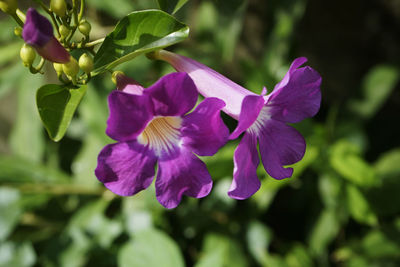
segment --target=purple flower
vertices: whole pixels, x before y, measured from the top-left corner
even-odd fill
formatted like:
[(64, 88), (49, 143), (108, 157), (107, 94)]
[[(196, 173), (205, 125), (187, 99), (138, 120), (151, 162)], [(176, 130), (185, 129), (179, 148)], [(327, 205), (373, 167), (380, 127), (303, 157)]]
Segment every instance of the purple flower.
[(266, 89), (264, 88), (262, 95), (258, 95), (240, 86), (206, 66), (186, 57), (162, 50), (155, 53), (154, 58), (167, 61), (178, 71), (187, 72), (193, 80), (201, 94), (206, 97), (217, 97), (226, 103), (223, 111), (238, 121), (237, 127), (228, 139), (234, 139), (244, 132), (243, 136), (234, 154), (234, 166), (233, 181), (228, 193), (230, 197), (238, 199), (246, 199), (258, 191), (260, 184), (256, 171), (259, 161), (257, 146), (258, 142), (262, 162), (267, 173), (275, 179), (281, 179), (291, 177), (294, 169), (282, 167), (298, 162), (304, 156), (306, 144), (301, 134), (286, 123), (296, 123), (308, 117), (314, 116), (319, 110), (321, 98), (320, 86), (321, 78), (317, 72), (308, 66), (299, 68), (308, 60), (304, 58), (299, 58), (294, 61), (282, 81), (278, 83), (270, 94), (266, 96)]
[(210, 156), (216, 153), (218, 149), (226, 143), (229, 133), (220, 116), (220, 111), (225, 105), (223, 101), (216, 98), (207, 98), (198, 105), (192, 112), (188, 113), (195, 106), (198, 96), (195, 85), (190, 77), (185, 73), (173, 73), (163, 77), (153, 85), (146, 89), (124, 75), (117, 75), (117, 90), (112, 92), (108, 99), (110, 111), (106, 133), (118, 143), (108, 145), (103, 148), (98, 157), (98, 165), (95, 171), (96, 176), (109, 189), (118, 195), (127, 196), (133, 195), (149, 186), (152, 182), (155, 172), (155, 166), (158, 161), (157, 177), (155, 182), (156, 196), (159, 202), (167, 208), (174, 208), (180, 203), (182, 195), (198, 198), (208, 195), (212, 187), (212, 181), (205, 164), (195, 154), (202, 156)]
[(53, 34), (53, 29), (51, 24), (45, 17), (41, 15), (33, 8), (29, 8), (26, 15), (26, 21), (23, 29), (22, 36), (25, 42), (30, 45), (34, 47), (39, 54), (44, 58), (52, 62), (63, 63), (69, 62), (70, 56), (63, 46), (57, 41)]

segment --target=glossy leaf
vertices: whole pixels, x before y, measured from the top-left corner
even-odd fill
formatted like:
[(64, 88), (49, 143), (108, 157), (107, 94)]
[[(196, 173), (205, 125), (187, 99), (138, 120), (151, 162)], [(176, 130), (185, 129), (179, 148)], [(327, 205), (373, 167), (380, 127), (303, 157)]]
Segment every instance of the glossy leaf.
[(140, 232), (138, 232), (133, 240), (122, 247), (118, 256), (119, 266), (124, 267), (156, 266), (173, 267), (184, 267), (184, 261), (178, 246), (169, 236), (164, 233), (154, 229), (150, 229)]
[(177, 12), (188, 0), (157, 0), (158, 4), (160, 9), (171, 14), (173, 14)]
[(80, 102), (86, 91), (87, 86), (82, 86), (76, 89), (54, 84), (49, 84), (38, 89), (36, 96), (37, 105), (41, 119), (51, 139), (58, 142), (64, 135)]
[(94, 59), (94, 68), (93, 75), (109, 70), (122, 63), (130, 60), (142, 54), (146, 53), (169, 46), (184, 40), (188, 36), (189, 28), (184, 24), (176, 20), (175, 18), (164, 12), (159, 10), (146, 10), (132, 13), (120, 20), (115, 28), (105, 39)]

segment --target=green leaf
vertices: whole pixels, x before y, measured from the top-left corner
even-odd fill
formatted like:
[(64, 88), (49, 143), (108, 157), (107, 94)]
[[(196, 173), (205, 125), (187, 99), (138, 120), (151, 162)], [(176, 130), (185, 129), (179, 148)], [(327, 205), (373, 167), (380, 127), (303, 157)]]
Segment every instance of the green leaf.
[(356, 101), (351, 103), (351, 107), (357, 112), (361, 115), (366, 118), (373, 116), (384, 103), (394, 88), (400, 77), (399, 73), (400, 73), (399, 69), (393, 66), (387, 65), (378, 65), (371, 69), (366, 76), (363, 82), (363, 86), (364, 98), (362, 101)]
[(255, 221), (250, 223), (246, 236), (248, 248), (253, 257), (257, 260), (259, 264), (265, 266), (267, 260), (268, 247), (272, 239), (272, 234), (270, 230), (263, 224), (259, 222)]
[(395, 258), (399, 259), (400, 257), (399, 250), (400, 252), (400, 245), (393, 241), (393, 237), (388, 236), (381, 232), (377, 230), (373, 230), (367, 234), (364, 238), (362, 242), (362, 247), (368, 257), (373, 258)]
[(0, 241), (4, 241), (11, 232), (18, 221), (19, 217), (21, 213), (21, 209), (19, 205), (20, 196), (19, 191), (9, 188), (4, 187), (0, 187)]
[(33, 100), (35, 97), (35, 91), (32, 89), (39, 87), (43, 82), (41, 75), (37, 76), (32, 76), (32, 74), (28, 72), (21, 66), (22, 73), (19, 74), (18, 77), (13, 86), (17, 86), (17, 97), (18, 101), (17, 106), (17, 116), (10, 135), (10, 142), (13, 154), (19, 157), (24, 158), (33, 162), (41, 162), (44, 150), (44, 142), (43, 129), (39, 117), (37, 116), (35, 104)]
[(327, 209), (322, 211), (311, 233), (310, 238), (310, 247), (311, 251), (318, 255), (324, 253), (327, 247), (332, 241), (336, 236), (340, 228), (340, 227), (336, 212), (334, 209)]
[(31, 243), (27, 242), (22, 242), (24, 243), (16, 244), (11, 242), (8, 242), (0, 244), (0, 266), (4, 267), (8, 266), (19, 267), (26, 267), (33, 266), (36, 261), (36, 256), (35, 251)]
[(355, 145), (345, 140), (341, 140), (333, 145), (330, 157), (330, 162), (333, 168), (344, 178), (349, 181), (356, 185), (365, 187), (377, 185), (381, 182), (378, 180), (373, 168), (359, 156), (360, 152), (359, 148)]
[(171, 14), (173, 14), (177, 12), (188, 0), (157, 0), (158, 4), (160, 9)]
[(156, 229), (150, 229), (144, 231), (138, 232), (133, 240), (123, 246), (119, 252), (118, 259), (118, 266), (125, 267), (141, 267), (152, 266), (175, 267), (184, 267), (184, 260), (177, 244), (166, 234)]
[(347, 203), (350, 213), (355, 220), (361, 223), (364, 223), (372, 226), (376, 225), (378, 221), (376, 216), (371, 209), (369, 204), (364, 196), (357, 187), (352, 185), (348, 184), (346, 188), (347, 196)]
[(216, 234), (208, 234), (205, 238), (202, 255), (195, 267), (206, 267), (210, 266), (217, 267), (222, 267), (226, 266), (235, 267), (242, 267), (247, 266), (245, 257), (238, 243), (234, 240), (222, 235)]
[(115, 28), (105, 39), (94, 59), (95, 68), (91, 75), (96, 75), (107, 70), (109, 70), (124, 62), (128, 61), (142, 54), (163, 48), (178, 43), (188, 37), (189, 29), (185, 24), (178, 22), (175, 18), (164, 12), (159, 10), (146, 10), (132, 13), (120, 20)]
[(400, 165), (398, 164), (400, 161), (400, 148), (396, 148), (396, 149), (391, 150), (383, 154), (374, 165), (375, 170), (378, 175), (384, 178), (395, 178), (399, 177), (400, 173)]
[(63, 137), (80, 102), (86, 91), (87, 87), (86, 84), (77, 89), (53, 84), (48, 84), (38, 89), (36, 99), (38, 110), (43, 123), (51, 139), (58, 141)]

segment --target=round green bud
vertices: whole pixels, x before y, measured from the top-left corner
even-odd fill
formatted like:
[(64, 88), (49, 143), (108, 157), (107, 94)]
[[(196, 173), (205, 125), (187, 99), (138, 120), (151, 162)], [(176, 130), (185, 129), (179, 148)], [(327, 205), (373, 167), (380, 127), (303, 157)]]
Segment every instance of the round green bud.
[(71, 55), (70, 60), (68, 63), (62, 64), (62, 69), (64, 73), (70, 77), (75, 77), (79, 71), (79, 67), (78, 63), (75, 58), (74, 59)]
[(79, 67), (87, 74), (89, 74), (93, 69), (93, 59), (85, 53), (84, 54), (83, 53), (79, 59)]
[(22, 28), (20, 27), (15, 27), (14, 30), (14, 34), (19, 37), (22, 37)]
[(69, 35), (70, 31), (65, 25), (60, 25), (59, 27), (59, 31), (61, 35), (62, 38), (64, 39)]
[(4, 12), (9, 14), (12, 15), (16, 13), (16, 8), (17, 10), (18, 6), (17, 0), (0, 0), (0, 9)]
[(63, 72), (63, 64), (57, 63), (53, 63), (53, 66), (58, 76), (60, 76)]
[(29, 45), (28, 44), (24, 44), (21, 49), (20, 52), (20, 56), (22, 60), (24, 65), (28, 67), (31, 66), (34, 61), (36, 56), (36, 52), (35, 52), (34, 48), (33, 48)]
[(51, 11), (52, 11), (60, 17), (64, 17), (66, 13), (67, 7), (65, 0), (51, 0), (50, 3), (50, 7)]
[(82, 20), (79, 25), (78, 28), (81, 33), (85, 36), (88, 36), (91, 30), (91, 26), (90, 23), (85, 20)]

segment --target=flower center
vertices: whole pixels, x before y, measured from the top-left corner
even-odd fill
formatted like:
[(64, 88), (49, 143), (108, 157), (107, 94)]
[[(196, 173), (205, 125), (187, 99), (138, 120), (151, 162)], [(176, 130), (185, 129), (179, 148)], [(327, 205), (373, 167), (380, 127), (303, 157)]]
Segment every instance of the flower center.
[(248, 129), (248, 131), (257, 135), (263, 127), (267, 121), (271, 119), (271, 115), (269, 113), (270, 107), (266, 106), (264, 106), (261, 110), (256, 120)]
[(168, 151), (173, 149), (174, 145), (178, 145), (180, 140), (180, 130), (182, 119), (179, 117), (166, 116), (168, 117), (157, 117), (150, 121), (142, 133), (139, 135), (137, 140), (140, 144), (147, 145), (159, 156), (161, 151)]

